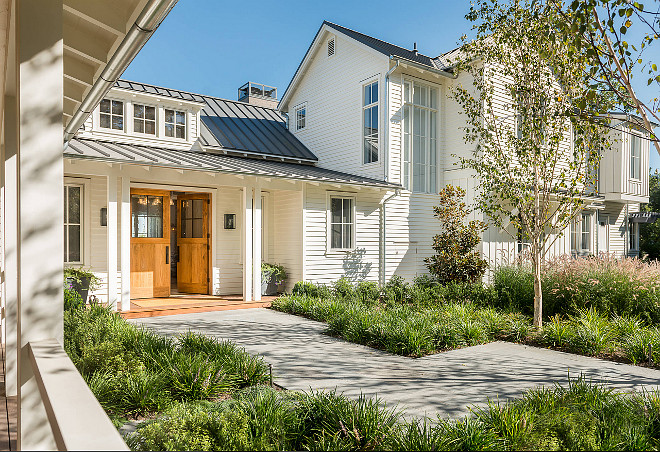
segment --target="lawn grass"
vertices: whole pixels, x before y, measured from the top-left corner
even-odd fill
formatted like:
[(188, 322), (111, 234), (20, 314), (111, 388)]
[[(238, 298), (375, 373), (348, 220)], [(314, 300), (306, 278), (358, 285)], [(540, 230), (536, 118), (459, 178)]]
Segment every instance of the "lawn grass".
[(267, 387), (253, 387), (235, 392), (231, 398), (223, 401), (186, 403), (174, 406), (157, 419), (144, 423), (126, 439), (133, 450), (433, 450), (656, 450), (660, 444), (660, 394), (653, 392), (629, 395), (617, 393), (610, 389), (578, 378), (563, 386), (533, 389), (526, 392), (521, 399), (503, 403), (491, 401), (487, 406), (474, 409), (471, 416), (459, 420), (436, 419), (405, 419), (402, 412), (386, 407), (380, 400), (361, 397), (355, 400), (330, 392), (291, 393), (275, 391)]
[(557, 315), (547, 321), (542, 329), (535, 330), (529, 317), (519, 313), (481, 306), (470, 301), (428, 300), (424, 303), (395, 303), (376, 300), (362, 301), (354, 297), (344, 298), (331, 293), (325, 297), (302, 294), (294, 294), (276, 299), (272, 305), (273, 309), (327, 323), (327, 333), (349, 341), (380, 349), (403, 356), (418, 357), (442, 351), (500, 340), (552, 348), (578, 354), (622, 361), (634, 364), (657, 366), (660, 361), (660, 329), (656, 326), (648, 325), (633, 317), (621, 316), (608, 317), (591, 308), (578, 310), (576, 314), (563, 317)]

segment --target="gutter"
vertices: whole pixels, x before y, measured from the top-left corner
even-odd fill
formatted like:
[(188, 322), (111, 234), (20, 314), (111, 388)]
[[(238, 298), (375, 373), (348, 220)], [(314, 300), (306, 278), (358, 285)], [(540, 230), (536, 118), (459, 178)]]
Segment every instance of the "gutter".
[(382, 276), (381, 285), (385, 285), (387, 281), (386, 280), (386, 263), (387, 257), (386, 246), (387, 242), (386, 229), (386, 203), (395, 197), (400, 195), (401, 191), (401, 188), (396, 188), (393, 194), (386, 198), (382, 200), (381, 204), (382, 218), (382, 261), (381, 265), (382, 271)]
[(427, 66), (405, 58), (393, 55), (391, 55), (389, 59), (394, 59), (401, 60), (404, 64), (424, 70), (450, 79), (456, 79), (457, 75), (438, 69)]
[(66, 128), (64, 134), (64, 142), (65, 148), (91, 113), (142, 48), (174, 6), (178, 0), (150, 0), (124, 38), (83, 101)]
[(387, 72), (385, 77), (386, 89), (386, 93), (384, 105), (385, 115), (385, 123), (386, 127), (384, 145), (384, 179), (387, 183), (389, 172), (389, 143), (390, 123), (388, 106), (389, 94), (389, 80), (390, 76), (399, 66), (399, 61), (397, 58), (395, 65)]

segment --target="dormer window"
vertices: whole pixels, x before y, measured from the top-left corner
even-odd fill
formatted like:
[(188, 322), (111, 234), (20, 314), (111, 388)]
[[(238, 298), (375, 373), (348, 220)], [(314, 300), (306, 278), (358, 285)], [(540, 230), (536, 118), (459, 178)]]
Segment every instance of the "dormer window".
[(155, 135), (156, 133), (156, 107), (137, 104), (133, 104), (134, 128), (134, 132)]
[(184, 139), (186, 139), (186, 116), (185, 112), (168, 109), (165, 109), (165, 137), (174, 137)]
[(124, 103), (121, 101), (107, 99), (103, 99), (100, 104), (100, 127), (115, 130), (124, 130)]

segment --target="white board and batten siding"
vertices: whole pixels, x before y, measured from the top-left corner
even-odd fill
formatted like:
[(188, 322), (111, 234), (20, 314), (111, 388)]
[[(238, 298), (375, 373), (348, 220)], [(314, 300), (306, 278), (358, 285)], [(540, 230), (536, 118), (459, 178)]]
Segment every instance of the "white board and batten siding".
[[(372, 81), (379, 81), (380, 118), (384, 117), (382, 107), (385, 94), (385, 75), (388, 70), (388, 58), (381, 54), (339, 33), (331, 35), (327, 33), (307, 68), (300, 83), (288, 103), (290, 131), (318, 157), (318, 166), (344, 172), (384, 180), (382, 139), (385, 129), (383, 120), (379, 119), (380, 154), (378, 162), (363, 164), (363, 85)], [(306, 125), (302, 130), (296, 130), (295, 112), (297, 107), (304, 104), (306, 108)], [(328, 57), (326, 43), (331, 36), (335, 39), (335, 55)]]

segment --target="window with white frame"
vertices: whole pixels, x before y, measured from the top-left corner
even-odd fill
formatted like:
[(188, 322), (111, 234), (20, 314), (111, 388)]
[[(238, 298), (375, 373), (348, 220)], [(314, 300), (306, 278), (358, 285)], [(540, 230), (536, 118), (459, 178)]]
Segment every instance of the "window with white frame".
[(629, 250), (639, 250), (639, 223), (633, 222), (629, 222)]
[(363, 164), (378, 162), (379, 144), (378, 97), (378, 80), (363, 86)]
[(355, 218), (354, 211), (355, 201), (355, 197), (339, 196), (331, 196), (329, 200), (328, 224), (329, 236), (328, 240), (330, 249), (335, 251), (340, 250), (350, 250), (354, 248)]
[(182, 139), (186, 139), (186, 113), (182, 111), (179, 111), (171, 109), (165, 109), (165, 116), (164, 120), (165, 130), (165, 137), (174, 137)]
[(304, 129), (306, 125), (306, 105), (304, 104), (295, 108), (294, 112), (295, 128), (296, 131)]
[(438, 89), (412, 81), (404, 82), (404, 116), (403, 120), (404, 132), (404, 153), (403, 186), (414, 192), (427, 193), (435, 193), (437, 189), (437, 115)]
[(115, 130), (124, 130), (124, 104), (122, 101), (107, 99), (103, 99), (100, 104), (99, 109), (99, 113), (100, 127)]
[(631, 140), (630, 161), (630, 177), (634, 179), (641, 179), (641, 137), (632, 133), (630, 136)]
[(571, 222), (571, 252), (577, 254), (586, 254), (591, 252), (592, 248), (592, 215), (588, 213), (583, 213)]
[(82, 263), (82, 242), (83, 194), (83, 185), (79, 184), (64, 184), (64, 263)]
[(152, 106), (137, 104), (133, 104), (133, 128), (134, 132), (155, 135), (156, 133), (156, 107)]

